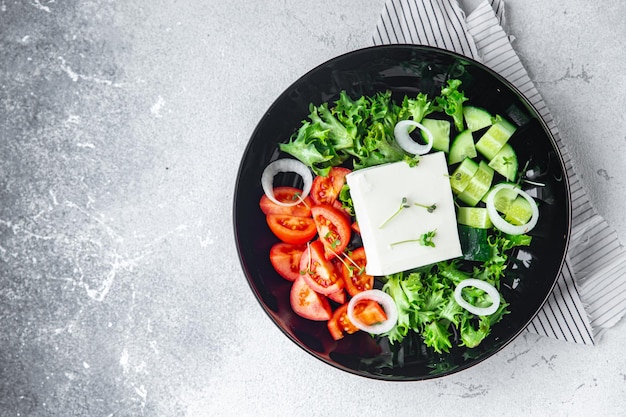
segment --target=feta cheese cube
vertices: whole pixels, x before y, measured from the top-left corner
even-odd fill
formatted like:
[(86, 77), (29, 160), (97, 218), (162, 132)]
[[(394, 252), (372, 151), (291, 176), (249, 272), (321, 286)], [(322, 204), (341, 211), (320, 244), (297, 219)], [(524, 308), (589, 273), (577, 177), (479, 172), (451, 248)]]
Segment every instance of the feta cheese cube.
[[(417, 166), (412, 167), (405, 162), (398, 162), (357, 170), (347, 175), (346, 180), (349, 187), (367, 259), (366, 272), (371, 275), (383, 276), (462, 256), (462, 252), (458, 233), (454, 203), (445, 156), (443, 151), (422, 156)], [(425, 246), (418, 242), (421, 236), (431, 231), (437, 231), (432, 240), (436, 247)], [(401, 206), (404, 197), (410, 206), (401, 210), (395, 217), (385, 223)], [(436, 205), (436, 209), (430, 213), (426, 208), (414, 204), (426, 206)]]

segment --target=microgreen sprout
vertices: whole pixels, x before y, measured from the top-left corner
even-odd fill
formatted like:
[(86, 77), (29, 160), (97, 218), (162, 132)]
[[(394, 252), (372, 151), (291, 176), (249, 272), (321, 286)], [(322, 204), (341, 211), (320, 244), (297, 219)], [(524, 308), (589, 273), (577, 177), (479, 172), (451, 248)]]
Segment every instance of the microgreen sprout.
[(308, 208), (310, 208), (305, 199), (303, 198), (301, 193), (300, 192), (296, 192), (291, 198), (292, 201), (298, 201)]
[(504, 157), (503, 155), (503, 165), (509, 165), (513, 163), (514, 159), (514, 157)]
[(414, 203), (415, 206), (421, 207), (426, 209), (428, 213), (430, 213), (434, 212), (437, 207), (436, 204), (431, 204), (433, 205), (428, 206), (418, 203)]
[(444, 176), (450, 178), (451, 180), (460, 181), (462, 178), (463, 174), (461, 172), (457, 172), (453, 174), (444, 174)]
[(411, 157), (407, 155), (405, 155), (403, 159), (411, 168), (415, 167), (419, 164), (420, 160), (420, 155), (416, 155), (413, 157)]
[(335, 237), (335, 233), (334, 232), (329, 230), (324, 236), (324, 237), (330, 244), (332, 248), (332, 249), (336, 249), (341, 243), (341, 240), (337, 237)]
[(546, 185), (547, 184), (539, 182), (528, 180), (529, 179), (524, 179), (524, 181), (525, 183), (540, 187), (545, 187)]
[(401, 244), (405, 243), (416, 242), (422, 245), (422, 246), (435, 247), (435, 242), (434, 244), (433, 239), (436, 235), (436, 229), (435, 229), (420, 235), (419, 239), (411, 239), (395, 242), (390, 244), (392, 247)]
[(435, 243), (433, 241), (434, 236), (435, 237), (436, 233), (436, 229), (429, 231), (421, 235), (419, 241), (423, 246), (435, 247)]
[[(345, 258), (353, 265), (353, 267), (349, 266), (344, 262), (344, 263), (348, 269), (360, 268), (361, 268), (358, 263), (357, 263), (351, 258), (349, 253), (345, 253), (347, 254), (344, 254)], [(341, 261), (341, 258), (340, 259)]]
[(386, 224), (399, 214), (404, 208), (409, 208), (410, 206), (406, 197), (402, 197), (401, 203), (397, 210), (386, 220), (379, 226), (379, 228), (383, 228)]

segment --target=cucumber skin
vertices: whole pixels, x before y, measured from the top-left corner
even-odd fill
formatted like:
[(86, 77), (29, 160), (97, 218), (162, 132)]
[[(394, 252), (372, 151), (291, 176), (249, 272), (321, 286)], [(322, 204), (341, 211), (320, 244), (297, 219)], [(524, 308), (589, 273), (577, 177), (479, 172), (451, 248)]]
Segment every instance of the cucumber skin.
[(487, 229), (474, 228), (469, 226), (459, 224), (458, 226), (459, 238), (463, 254), (465, 260), (485, 262), (491, 259), (492, 254), (490, 245), (489, 244), (487, 236), (488, 236)]
[(477, 157), (477, 152), (471, 131), (465, 130), (457, 135), (451, 144), (448, 159), (448, 164), (451, 165), (461, 162), (466, 158), (473, 158)]
[(464, 117), (468, 129), (473, 132), (480, 130), (493, 124), (493, 116), (486, 110), (480, 107), (474, 106), (464, 106), (463, 109)]
[[(424, 118), (421, 122), (422, 125), (430, 131), (433, 136), (433, 149), (447, 153), (449, 153), (450, 143), (450, 122), (446, 120), (433, 119), (429, 118)], [(428, 139), (426, 134), (422, 131), (421, 135), (424, 140)]]

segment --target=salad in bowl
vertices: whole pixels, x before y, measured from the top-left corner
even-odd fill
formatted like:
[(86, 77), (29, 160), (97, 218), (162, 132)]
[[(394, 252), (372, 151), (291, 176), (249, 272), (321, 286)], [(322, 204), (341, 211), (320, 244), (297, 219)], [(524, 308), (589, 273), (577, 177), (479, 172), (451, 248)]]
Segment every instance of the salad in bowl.
[(429, 47), (396, 45), (368, 48), (337, 57), (304, 75), (277, 99), (256, 128), (244, 156), (237, 181), (234, 206), (235, 237), (246, 278), (263, 308), (288, 337), (308, 352), (335, 367), (367, 377), (394, 380), (419, 380), (442, 376), (473, 366), (501, 349), (521, 332), (546, 301), (560, 271), (569, 238), (569, 190), (558, 148), (538, 113), (517, 90), (485, 66), (455, 54)]

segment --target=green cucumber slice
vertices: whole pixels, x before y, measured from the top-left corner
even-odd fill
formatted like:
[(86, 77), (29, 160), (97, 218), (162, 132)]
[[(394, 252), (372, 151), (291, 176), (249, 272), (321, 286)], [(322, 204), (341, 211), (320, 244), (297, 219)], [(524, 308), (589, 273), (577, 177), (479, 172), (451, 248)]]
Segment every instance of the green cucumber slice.
[(524, 198), (518, 195), (504, 212), (503, 212), (505, 220), (510, 223), (517, 226), (525, 224), (531, 219), (532, 215), (532, 211), (529, 202)]
[(517, 127), (505, 119), (497, 117), (495, 122), (483, 135), (476, 144), (476, 150), (484, 156), (488, 161), (492, 160), (499, 151), (503, 148), (515, 131)]
[(475, 228), (486, 229), (493, 227), (493, 225), (491, 221), (486, 208), (484, 207), (468, 207), (462, 206), (457, 208), (457, 223)]
[(457, 226), (459, 235), (459, 239), (463, 255), (463, 259), (467, 260), (485, 262), (492, 258), (492, 248), (489, 242), (487, 229), (470, 227), (466, 225), (458, 224)]
[(475, 206), (487, 193), (490, 189), (494, 175), (494, 169), (488, 166), (487, 163), (481, 160), (478, 169), (465, 188), (462, 192), (457, 195), (459, 199), (470, 206)]
[(492, 159), (489, 163), (489, 166), (509, 181), (515, 182), (518, 170), (518, 161), (517, 156), (512, 146), (507, 142), (502, 148)]
[(475, 158), (477, 155), (476, 149), (473, 138), (471, 130), (465, 130), (457, 135), (452, 142), (450, 148), (448, 159), (448, 164), (451, 165), (458, 163), (462, 161), (466, 158)]
[(465, 158), (457, 167), (454, 171), (450, 177), (450, 181), (452, 190), (456, 193), (461, 193), (465, 189), (476, 172), (477, 172), (479, 165), (478, 163), (470, 158)]
[[(427, 129), (430, 131), (433, 137), (433, 143), (432, 145), (433, 149), (447, 153), (449, 152), (450, 140), (450, 122), (446, 120), (441, 120), (429, 118), (424, 118), (420, 123)], [(423, 131), (421, 131), (422, 138), (426, 141), (428, 141), (428, 135)]]
[(464, 106), (463, 109), (464, 118), (466, 122), (467, 127), (470, 131), (474, 132), (484, 128), (492, 125), (492, 121), (493, 117), (489, 112), (482, 108), (474, 106)]

